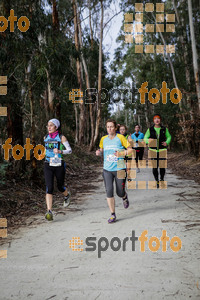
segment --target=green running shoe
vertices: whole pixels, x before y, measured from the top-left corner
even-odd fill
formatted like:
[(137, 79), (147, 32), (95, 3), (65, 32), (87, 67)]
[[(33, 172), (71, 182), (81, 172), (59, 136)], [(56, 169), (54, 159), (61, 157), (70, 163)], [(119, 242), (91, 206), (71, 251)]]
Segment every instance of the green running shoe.
[(45, 214), (45, 217), (48, 221), (52, 221), (53, 219), (53, 214), (51, 210), (50, 210)]

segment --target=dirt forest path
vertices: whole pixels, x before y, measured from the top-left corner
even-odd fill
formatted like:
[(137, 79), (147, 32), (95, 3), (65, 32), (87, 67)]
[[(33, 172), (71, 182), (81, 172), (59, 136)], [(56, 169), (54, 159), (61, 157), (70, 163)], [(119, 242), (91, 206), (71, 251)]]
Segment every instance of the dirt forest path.
[[(37, 216), (41, 224), (20, 229), (10, 242), (0, 246), (0, 249), (7, 249), (8, 259), (0, 259), (0, 300), (21, 299), (56, 299), (140, 299), (200, 299), (200, 243), (199, 239), (200, 221), (200, 186), (192, 180), (184, 180), (173, 174), (168, 169), (166, 177), (169, 187), (165, 190), (128, 190), (130, 206), (126, 211), (123, 207), (121, 199), (116, 198), (116, 213), (118, 221), (114, 224), (108, 224), (109, 211), (107, 206), (104, 187), (101, 175), (93, 180), (93, 185), (97, 188), (94, 192), (82, 195), (80, 200), (85, 200), (78, 204), (72, 204), (70, 209), (62, 209), (63, 213), (58, 213), (53, 222), (43, 221), (44, 215)], [(162, 252), (162, 242), (157, 252), (152, 252), (148, 247), (148, 241), (153, 236), (160, 238), (162, 234), (162, 230), (166, 230), (170, 240), (176, 235), (182, 240), (182, 248), (177, 252), (173, 252), (170, 247), (170, 242), (167, 242), (167, 252)], [(140, 241), (135, 241), (135, 252), (132, 248), (132, 243), (130, 239), (126, 242), (126, 251), (122, 251), (123, 240), (135, 231), (135, 236), (139, 237), (144, 230), (148, 230), (148, 239), (145, 243), (145, 252), (140, 252)], [(83, 247), (83, 251), (73, 251), (69, 246), (69, 241), (74, 237), (80, 237), (84, 245), (74, 247), (79, 248)], [(137, 174), (137, 180), (152, 180), (151, 170), (142, 168), (141, 173)], [(96, 251), (86, 251), (86, 237), (93, 237), (96, 247)], [(105, 249), (106, 243), (101, 237), (107, 238), (109, 244), (107, 250), (100, 252), (100, 246)], [(121, 240), (121, 248), (117, 251), (112, 251), (119, 245)], [(111, 249), (111, 239), (117, 237), (112, 245)]]

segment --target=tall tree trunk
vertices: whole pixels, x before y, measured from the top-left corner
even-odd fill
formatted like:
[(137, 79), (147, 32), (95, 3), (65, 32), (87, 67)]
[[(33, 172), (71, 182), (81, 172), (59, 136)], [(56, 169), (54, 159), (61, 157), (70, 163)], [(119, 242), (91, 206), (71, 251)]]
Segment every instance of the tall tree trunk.
[(193, 62), (194, 76), (196, 88), (196, 92), (198, 101), (199, 114), (200, 112), (200, 86), (199, 77), (198, 64), (197, 55), (196, 44), (194, 32), (193, 20), (192, 11), (192, 1), (190, 0), (188, 0), (188, 12), (189, 16), (190, 30), (191, 40), (192, 46)]
[[(149, 107), (148, 101), (146, 105), (144, 105), (144, 107), (145, 119), (147, 127), (148, 129), (150, 126), (150, 124), (148, 116), (148, 105)], [(153, 108), (154, 110), (154, 106), (153, 104)]]
[(86, 135), (86, 144), (89, 145), (90, 139), (90, 127), (89, 116), (90, 110), (89, 112), (89, 108), (87, 105), (86, 123), (87, 128)]
[(76, 104), (74, 104), (75, 118), (76, 131), (75, 132), (75, 144), (78, 144), (78, 129), (79, 125), (78, 118), (78, 106), (77, 108)]
[(40, 97), (43, 99), (43, 103), (45, 111), (46, 120), (49, 120), (49, 109), (48, 96), (48, 92), (47, 87), (44, 91), (43, 95)]
[(99, 128), (101, 117), (101, 98), (102, 80), (102, 52), (103, 34), (103, 19), (104, 13), (103, 4), (103, 0), (100, 0), (101, 4), (101, 19), (100, 32), (100, 36), (99, 53), (99, 61), (98, 78), (98, 93), (97, 110), (97, 117), (96, 122), (95, 133), (93, 145), (93, 148), (96, 143), (99, 133)]
[[(182, 35), (180, 32), (179, 36), (181, 44), (184, 50), (183, 53), (183, 59), (185, 67), (185, 71), (186, 81), (188, 89), (190, 92), (191, 84), (190, 72), (189, 65), (187, 57), (188, 59), (188, 50), (186, 42), (186, 33), (184, 30)], [(191, 99), (190, 93), (186, 91), (186, 107), (189, 107), (189, 111), (191, 120), (193, 120), (193, 107)], [(173, 0), (173, 5), (178, 23), (180, 27), (180, 31), (184, 29), (184, 19), (182, 15), (181, 17), (181, 21), (179, 15), (175, 2), (175, 0)], [(184, 33), (184, 37), (183, 35)]]
[(137, 118), (138, 116), (138, 124), (140, 127), (140, 115), (138, 114)]
[[(174, 83), (176, 89), (178, 89), (178, 86), (175, 73), (172, 61), (170, 56), (168, 52), (167, 55), (167, 56), (171, 70)], [(166, 49), (166, 43), (164, 38), (162, 32), (159, 31), (160, 36), (162, 40), (163, 44), (165, 47)], [(179, 105), (181, 112), (182, 110), (182, 103), (180, 100)], [(155, 22), (156, 22), (156, 20), (153, 13), (152, 12), (152, 16)]]
[[(6, 97), (8, 102), (7, 115), (7, 129), (8, 137), (13, 139), (12, 140), (12, 146), (14, 146), (18, 144), (22, 146), (23, 148), (23, 115), (21, 103), (19, 100), (20, 99), (20, 95), (18, 85), (17, 85), (15, 76), (12, 76), (8, 81), (8, 92)], [(24, 159), (18, 160), (12, 160), (11, 151), (10, 152), (10, 157), (13, 162), (13, 163), (12, 167), (16, 174), (16, 177), (23, 169), (24, 163)], [(13, 95), (15, 95), (15, 100), (13, 104), (13, 101)], [(8, 104), (11, 103), (12, 105)]]
[[(35, 103), (32, 91), (32, 87), (29, 87), (29, 93), (28, 91), (29, 96), (31, 117), (31, 143), (35, 149), (36, 144), (35, 133)], [(31, 160), (32, 171), (31, 178), (33, 180), (37, 180), (37, 161), (32, 151)]]
[(128, 116), (127, 109), (125, 109), (125, 125), (128, 126)]
[[(46, 110), (46, 117), (49, 118), (54, 117), (54, 104), (55, 92), (52, 88), (51, 80), (50, 76), (49, 71), (51, 68), (51, 66), (48, 57), (46, 57), (46, 58), (48, 65), (48, 70), (46, 67), (45, 69), (47, 77), (47, 95), (45, 91), (44, 96), (44, 103)], [(55, 41), (56, 35), (59, 29), (59, 20), (57, 8), (57, 4), (56, 0), (52, 0), (52, 10), (53, 36), (53, 42), (55, 46)], [(59, 114), (59, 108), (56, 108), (56, 114), (60, 115)], [(43, 50), (41, 49), (40, 49), (41, 51)], [(47, 104), (48, 102), (48, 106)]]
[(51, 85), (50, 77), (49, 73), (47, 69), (44, 70), (46, 70), (47, 78), (47, 82), (48, 98), (48, 102), (50, 111), (53, 113), (54, 108), (54, 104), (53, 101), (55, 96), (55, 92), (52, 90)]
[[(85, 74), (86, 86), (88, 90), (89, 91), (90, 91), (90, 86), (89, 73), (87, 67), (87, 65), (83, 54), (82, 47), (83, 49), (82, 40), (82, 35), (81, 24), (79, 16), (79, 13), (78, 15), (78, 24), (79, 42), (81, 55), (81, 59), (83, 66), (84, 72)], [(91, 130), (91, 144), (92, 144), (94, 137), (94, 120), (93, 107), (91, 93), (89, 92), (88, 93), (90, 112)], [(91, 145), (90, 148), (92, 148)]]
[(91, 50), (93, 50), (93, 46), (94, 42), (93, 35), (92, 23), (91, 16), (92, 15), (91, 12), (91, 2), (92, 1), (88, 0), (89, 15), (89, 24), (90, 28), (91, 40)]
[(52, 13), (53, 29), (54, 33), (59, 30), (59, 20), (58, 16), (57, 5), (56, 0), (53, 0), (53, 6)]
[[(26, 77), (28, 92), (28, 98), (30, 105), (30, 128), (30, 137), (31, 137), (30, 141), (34, 148), (36, 146), (35, 131), (35, 103), (32, 90), (32, 86), (30, 81), (31, 67), (31, 59), (30, 62), (29, 61), (28, 66), (25, 72), (26, 72)], [(33, 151), (32, 150), (31, 161), (31, 169), (32, 167), (31, 178), (33, 180), (37, 180), (37, 161), (34, 155)]]
[[(92, 151), (93, 147), (94, 135), (95, 131), (94, 133), (95, 126), (94, 128), (94, 104), (90, 103), (89, 106), (90, 114), (90, 127), (91, 131), (90, 146), (89, 151)], [(92, 1), (88, 0), (89, 14), (89, 22), (91, 38), (91, 49), (93, 52), (93, 47), (94, 43), (93, 34), (92, 23), (91, 14), (92, 16), (91, 11), (91, 2)], [(90, 102), (92, 101), (92, 98), (90, 94), (89, 97)], [(86, 82), (87, 84), (87, 79)]]
[(59, 100), (55, 107), (55, 115), (57, 119), (61, 120), (61, 104)]
[[(171, 70), (174, 83), (176, 89), (178, 89), (178, 86), (175, 73), (174, 67), (170, 56), (169, 53), (167, 53), (167, 57), (170, 65)], [(185, 116), (183, 112), (183, 108), (182, 101), (180, 101), (179, 104), (180, 112), (182, 113), (181, 116), (184, 123), (185, 125)], [(160, 36), (165, 47), (166, 47), (165, 39), (164, 38), (162, 32), (159, 31)], [(189, 150), (189, 144), (187, 138), (186, 141), (187, 147)], [(185, 136), (185, 130), (184, 126), (182, 127), (183, 133)], [(155, 22), (156, 22), (156, 20), (152, 12), (152, 16)], [(189, 1), (191, 0), (187, 0)]]
[[(84, 143), (84, 138), (85, 120), (85, 108), (84, 103), (80, 103), (79, 106), (80, 113), (79, 114), (79, 128), (77, 128), (75, 129), (79, 132), (78, 139), (78, 144), (80, 144)], [(79, 51), (79, 32), (78, 23), (79, 21), (77, 3), (76, 5), (76, 0), (72, 0), (73, 10), (74, 16), (74, 20), (75, 38), (75, 46), (78, 53)], [(77, 58), (76, 62), (77, 76), (79, 87), (79, 88), (81, 92), (83, 91), (81, 73), (81, 64), (79, 58)], [(77, 110), (74, 111), (77, 113)]]

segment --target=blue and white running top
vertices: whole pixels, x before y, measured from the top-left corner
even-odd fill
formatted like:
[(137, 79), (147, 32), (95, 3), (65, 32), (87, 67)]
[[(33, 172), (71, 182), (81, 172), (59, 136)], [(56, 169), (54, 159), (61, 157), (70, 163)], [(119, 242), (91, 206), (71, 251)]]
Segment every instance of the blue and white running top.
[[(54, 139), (49, 136), (49, 135), (44, 139), (46, 151), (45, 160), (49, 162), (51, 157), (54, 157), (55, 155), (53, 151), (54, 148), (56, 148), (60, 150), (61, 150), (62, 146), (61, 139), (60, 135), (58, 134)], [(58, 157), (62, 159), (63, 159), (63, 155), (59, 153), (58, 152)]]
[(102, 137), (100, 141), (99, 147), (104, 150), (103, 151), (104, 157), (104, 162), (103, 169), (107, 170), (108, 171), (116, 171), (127, 168), (126, 167), (124, 157), (117, 158), (114, 154), (117, 151), (121, 151), (131, 146), (130, 145), (130, 144), (124, 136), (120, 134), (116, 134), (116, 136), (112, 139), (110, 139), (108, 135)]

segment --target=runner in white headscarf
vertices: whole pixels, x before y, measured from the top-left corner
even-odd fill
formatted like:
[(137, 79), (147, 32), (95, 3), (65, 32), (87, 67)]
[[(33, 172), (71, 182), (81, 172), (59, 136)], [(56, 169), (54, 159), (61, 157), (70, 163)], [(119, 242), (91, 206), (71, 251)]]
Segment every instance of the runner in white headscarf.
[(65, 136), (61, 135), (58, 130), (60, 126), (60, 121), (56, 119), (52, 119), (48, 121), (48, 134), (44, 138), (45, 146), (46, 150), (44, 170), (46, 186), (46, 196), (47, 212), (45, 216), (46, 220), (53, 220), (52, 208), (53, 196), (54, 180), (54, 176), (56, 176), (58, 190), (63, 193), (64, 197), (64, 207), (67, 207), (70, 203), (70, 194), (67, 189), (64, 185), (64, 180), (65, 174), (66, 164), (63, 159), (63, 154), (71, 154), (72, 152), (70, 145)]

